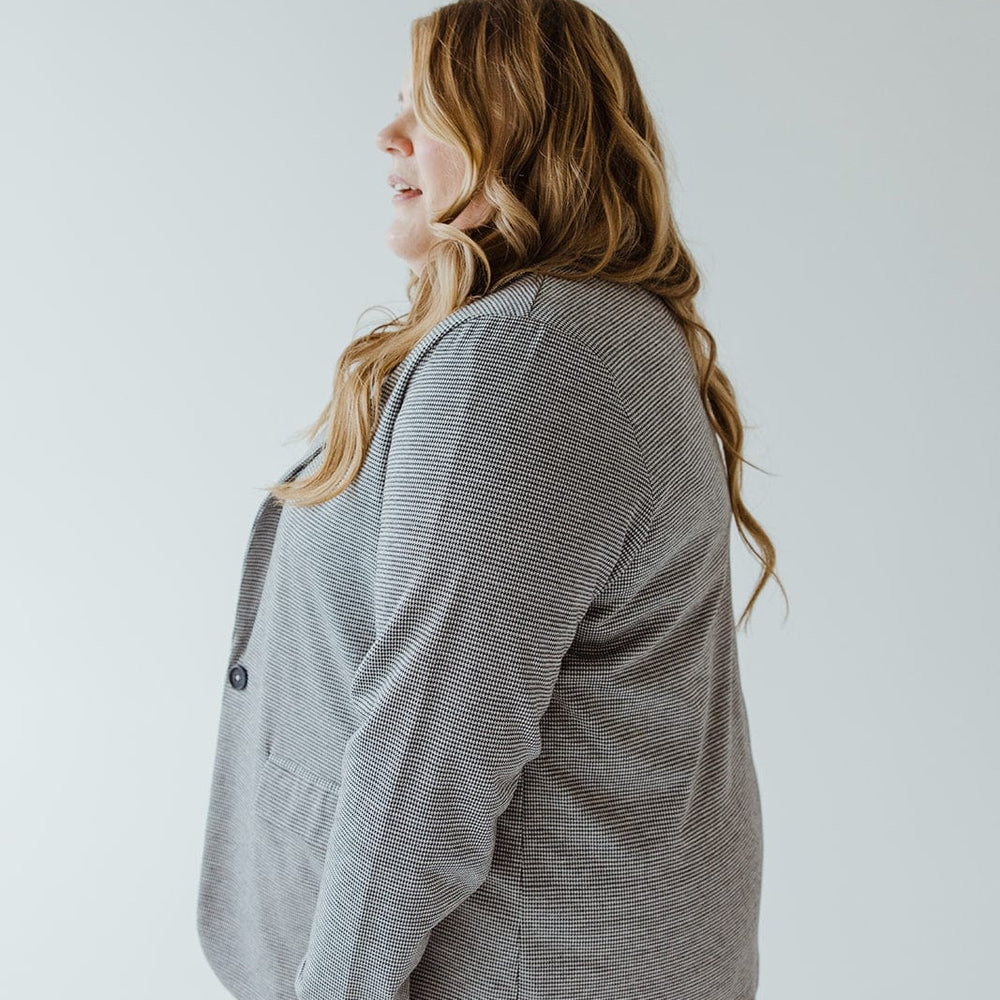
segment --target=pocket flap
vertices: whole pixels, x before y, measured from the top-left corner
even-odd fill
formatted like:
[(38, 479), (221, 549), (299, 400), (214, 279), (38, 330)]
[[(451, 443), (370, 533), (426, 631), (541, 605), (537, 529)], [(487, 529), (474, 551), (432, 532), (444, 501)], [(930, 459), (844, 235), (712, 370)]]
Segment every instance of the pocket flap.
[(304, 839), (316, 850), (325, 855), (338, 799), (337, 786), (317, 776), (308, 774), (296, 763), (270, 754), (265, 761), (255, 800), (255, 808), (258, 814), (270, 823), (280, 826)]

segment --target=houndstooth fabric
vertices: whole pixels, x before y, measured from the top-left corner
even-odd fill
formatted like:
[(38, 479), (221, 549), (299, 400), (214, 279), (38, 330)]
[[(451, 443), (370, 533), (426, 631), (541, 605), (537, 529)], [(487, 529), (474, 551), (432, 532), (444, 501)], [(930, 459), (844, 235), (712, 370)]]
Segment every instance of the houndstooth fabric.
[[(208, 964), (233, 996), (244, 1000), (749, 1000), (756, 995), (762, 851), (760, 802), (740, 681), (730, 582), (730, 509), (723, 459), (699, 398), (694, 365), (682, 332), (661, 300), (635, 285), (528, 275), (457, 310), (424, 336), (394, 372), (383, 393), (379, 425), (359, 478), (343, 494), (314, 508), (282, 508), (268, 495), (260, 506), (246, 551), (229, 661), (220, 671), (221, 711), (197, 902), (197, 929)], [(314, 447), (284, 478), (311, 470), (322, 456)]]

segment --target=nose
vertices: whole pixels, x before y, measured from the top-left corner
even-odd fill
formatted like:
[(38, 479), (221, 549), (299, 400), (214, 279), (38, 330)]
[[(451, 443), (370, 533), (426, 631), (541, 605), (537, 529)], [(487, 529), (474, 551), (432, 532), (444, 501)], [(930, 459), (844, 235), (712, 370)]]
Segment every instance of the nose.
[(396, 152), (403, 156), (412, 155), (412, 144), (405, 134), (394, 121), (382, 129), (376, 134), (375, 143), (378, 150), (389, 153)]

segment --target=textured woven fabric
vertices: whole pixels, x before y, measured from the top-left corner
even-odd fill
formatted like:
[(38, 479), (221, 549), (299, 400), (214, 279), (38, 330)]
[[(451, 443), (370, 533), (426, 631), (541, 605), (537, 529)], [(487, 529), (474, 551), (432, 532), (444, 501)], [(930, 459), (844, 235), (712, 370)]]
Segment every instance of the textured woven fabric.
[[(315, 508), (282, 508), (268, 495), (260, 506), (248, 544), (224, 686), (198, 898), (197, 930), (208, 963), (239, 1000), (742, 1000), (756, 996), (762, 851), (760, 802), (740, 681), (730, 579), (730, 511), (723, 458), (698, 396), (695, 369), (682, 333), (661, 300), (637, 286), (530, 275), (458, 309), (425, 335), (397, 368), (382, 396), (379, 426), (359, 478), (343, 494)], [(284, 478), (294, 478), (322, 457), (315, 447)]]

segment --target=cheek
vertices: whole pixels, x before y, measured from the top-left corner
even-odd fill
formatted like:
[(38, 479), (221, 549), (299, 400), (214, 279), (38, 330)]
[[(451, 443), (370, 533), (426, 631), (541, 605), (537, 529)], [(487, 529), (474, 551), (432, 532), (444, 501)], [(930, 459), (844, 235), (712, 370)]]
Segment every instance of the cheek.
[(420, 164), (420, 173), (423, 191), (440, 195), (457, 191), (461, 185), (464, 169), (461, 153), (442, 143), (425, 138), (419, 147), (415, 143), (414, 148)]

